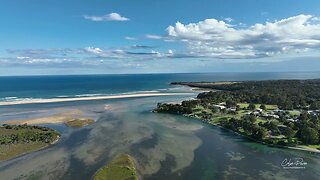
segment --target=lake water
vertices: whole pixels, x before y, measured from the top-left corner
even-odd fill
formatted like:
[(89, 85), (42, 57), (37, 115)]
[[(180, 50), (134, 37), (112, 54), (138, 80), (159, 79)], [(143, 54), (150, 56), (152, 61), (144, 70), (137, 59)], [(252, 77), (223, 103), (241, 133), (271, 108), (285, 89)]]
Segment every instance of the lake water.
[[(98, 120), (95, 124), (79, 129), (68, 128), (63, 125), (47, 125), (62, 132), (62, 138), (58, 143), (48, 148), (0, 163), (0, 179), (90, 179), (95, 172), (119, 153), (128, 153), (134, 157), (141, 178), (146, 179), (238, 179), (320, 179), (320, 156), (312, 153), (270, 147), (254, 143), (236, 135), (216, 127), (206, 125), (195, 119), (175, 115), (152, 113), (151, 111), (158, 102), (175, 102), (195, 97), (197, 93), (190, 95), (106, 100), (77, 102), (4, 106), (0, 106), (0, 121), (18, 118), (29, 118), (48, 115), (61, 109), (80, 109)], [(53, 98), (59, 96), (72, 96), (83, 95), (132, 93), (138, 91), (191, 92), (189, 88), (172, 87), (167, 84), (172, 81), (213, 81), (236, 80), (285, 79), (301, 79), (320, 78), (320, 73), (217, 73), (211, 74), (125, 75), (87, 76), (13, 77), (0, 78), (1, 97), (34, 98)], [(281, 166), (281, 162), (285, 159), (303, 158), (307, 165), (302, 169), (285, 169)], [(104, 110), (105, 105), (110, 105), (112, 110)]]

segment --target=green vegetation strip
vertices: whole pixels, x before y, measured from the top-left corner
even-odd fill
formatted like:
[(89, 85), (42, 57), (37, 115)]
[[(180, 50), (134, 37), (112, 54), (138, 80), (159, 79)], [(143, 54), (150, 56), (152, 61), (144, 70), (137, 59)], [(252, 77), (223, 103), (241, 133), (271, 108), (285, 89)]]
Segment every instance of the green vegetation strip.
[(95, 121), (91, 119), (87, 119), (79, 118), (80, 119), (75, 119), (68, 121), (65, 123), (67, 126), (77, 128), (82, 127), (95, 123)]
[(7, 160), (17, 156), (43, 148), (57, 141), (60, 137), (59, 133), (52, 129), (45, 127), (34, 126), (20, 125), (3, 125), (0, 129), (0, 160)]
[(122, 155), (117, 156), (114, 160), (107, 165), (103, 167), (95, 174), (94, 179), (95, 180), (138, 180), (138, 177), (135, 166), (134, 161), (131, 156), (130, 156), (126, 154), (122, 154)]

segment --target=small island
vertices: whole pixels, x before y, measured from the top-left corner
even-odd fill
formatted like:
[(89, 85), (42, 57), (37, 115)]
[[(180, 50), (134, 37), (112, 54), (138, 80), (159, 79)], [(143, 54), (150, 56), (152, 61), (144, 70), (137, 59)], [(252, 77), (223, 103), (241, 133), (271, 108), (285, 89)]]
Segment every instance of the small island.
[(221, 82), (175, 82), (170, 84), (175, 85), (186, 85), (192, 87), (210, 89), (210, 92), (204, 92), (199, 94), (196, 99), (184, 101), (180, 104), (175, 104), (159, 103), (155, 111), (161, 113), (172, 113), (197, 118), (208, 124), (215, 125), (234, 132), (257, 142), (269, 145), (281, 147), (286, 147), (315, 152), (320, 152), (320, 80), (270, 80), (266, 81)]
[(91, 119), (85, 118), (76, 118), (65, 122), (66, 125), (70, 127), (77, 128), (83, 127), (95, 123), (95, 121)]
[(133, 158), (130, 155), (124, 154), (118, 156), (114, 159), (108, 164), (100, 169), (94, 176), (93, 180), (136, 180), (140, 179), (138, 177)]
[(57, 142), (61, 135), (56, 131), (52, 129), (45, 127), (36, 126), (22, 125), (11, 125), (3, 124), (0, 128), (0, 161), (10, 159), (17, 156), (37, 150), (41, 149)]

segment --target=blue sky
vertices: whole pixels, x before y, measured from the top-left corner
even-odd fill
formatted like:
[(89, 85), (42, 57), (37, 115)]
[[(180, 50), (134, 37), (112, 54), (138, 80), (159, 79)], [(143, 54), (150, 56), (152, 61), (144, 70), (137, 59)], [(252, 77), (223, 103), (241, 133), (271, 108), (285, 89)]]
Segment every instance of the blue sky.
[(152, 73), (177, 72), (271, 71), (316, 71), (320, 65), (319, 53), (320, 41), (320, 13), (320, 0), (310, 0), (306, 3), (300, 0), (244, 0), (240, 1), (230, 0), (152, 0), (62, 0), (2, 0), (0, 6), (0, 75), (64, 74)]

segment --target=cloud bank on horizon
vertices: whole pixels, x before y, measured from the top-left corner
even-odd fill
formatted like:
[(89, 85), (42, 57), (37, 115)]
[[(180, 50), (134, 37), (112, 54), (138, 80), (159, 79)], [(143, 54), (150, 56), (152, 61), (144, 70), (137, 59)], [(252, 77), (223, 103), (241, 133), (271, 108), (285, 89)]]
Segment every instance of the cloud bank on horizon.
[[(184, 24), (177, 22), (174, 26), (170, 25), (166, 30), (166, 35), (145, 34), (145, 38), (153, 40), (157, 40), (168, 41), (172, 43), (179, 41), (186, 45), (186, 49), (178, 50), (169, 49), (165, 52), (154, 51), (150, 46), (142, 45), (135, 45), (128, 47), (121, 47), (110, 49), (106, 49), (98, 47), (88, 47), (72, 49), (68, 48), (42, 49), (8, 49), (7, 53), (16, 55), (17, 59), (22, 60), (28, 60), (36, 57), (40, 58), (43, 57), (50, 61), (48, 57), (53, 57), (57, 58), (57, 54), (72, 55), (86, 55), (92, 57), (111, 59), (151, 59), (174, 58), (198, 58), (203, 57), (207, 58), (240, 59), (260, 58), (269, 57), (285, 54), (292, 54), (316, 50), (320, 49), (320, 18), (310, 15), (300, 15), (291, 17), (273, 22), (267, 22), (263, 24), (258, 23), (245, 28), (238, 27), (229, 23), (222, 20), (212, 19), (208, 19), (195, 23)], [(95, 16), (91, 16), (86, 18), (94, 21), (125, 21), (130, 19), (120, 16), (115, 12), (108, 15), (99, 17)], [(138, 38), (126, 36), (125, 39), (130, 40), (138, 40)], [(129, 51), (137, 49), (150, 50), (148, 51)], [(117, 14), (117, 15), (111, 18), (111, 14)]]

